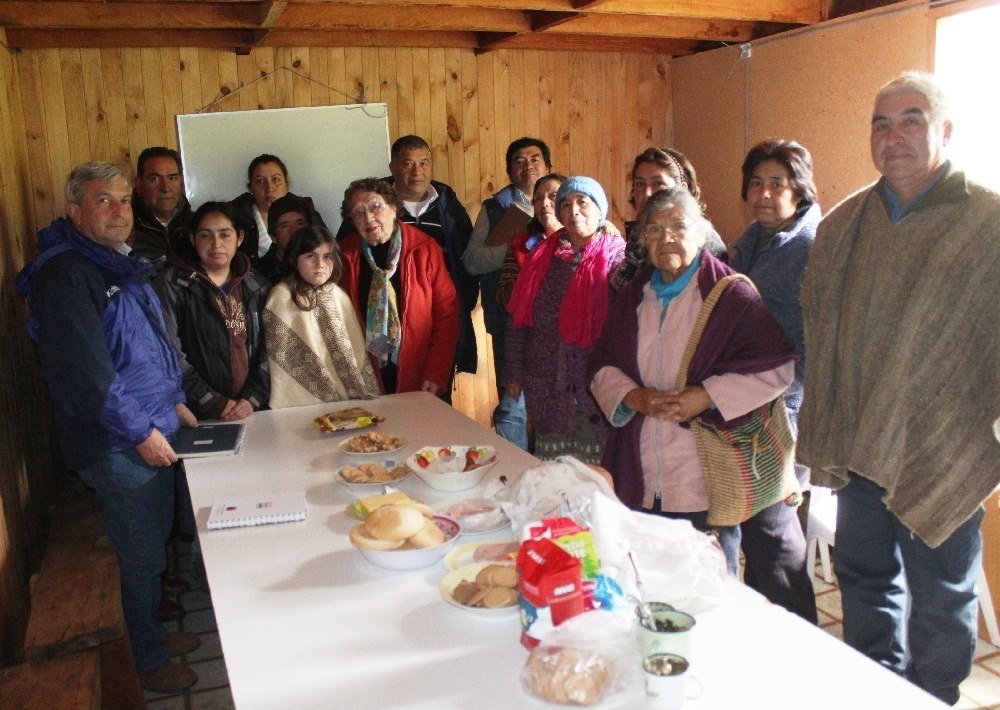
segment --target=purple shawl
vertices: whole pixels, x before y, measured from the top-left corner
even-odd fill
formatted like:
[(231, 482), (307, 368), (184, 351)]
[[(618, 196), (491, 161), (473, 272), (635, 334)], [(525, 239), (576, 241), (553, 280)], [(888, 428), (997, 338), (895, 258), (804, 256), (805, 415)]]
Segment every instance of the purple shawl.
[[(735, 281), (726, 288), (711, 314), (689, 365), (687, 376), (688, 385), (699, 384), (709, 377), (728, 373), (753, 374), (773, 369), (794, 359), (794, 347), (787, 338), (782, 327), (771, 315), (754, 289), (743, 281)], [(605, 366), (616, 367), (641, 386), (645, 386), (640, 375), (637, 358), (638, 342), (638, 321), (637, 310), (643, 299), (643, 289), (652, 275), (653, 267), (647, 266), (617, 295), (602, 333), (591, 353), (588, 365), (588, 383)], [(603, 451), (602, 466), (610, 471), (615, 482), (615, 491), (620, 500), (633, 510), (641, 507), (644, 487), (640, 455), (640, 435), (645, 416), (638, 413), (623, 427), (612, 427)], [(703, 248), (697, 280), (702, 299), (706, 299), (717, 282), (734, 271)], [(745, 423), (749, 414), (726, 421), (718, 411), (710, 410), (701, 415), (704, 420), (721, 428), (729, 428)]]

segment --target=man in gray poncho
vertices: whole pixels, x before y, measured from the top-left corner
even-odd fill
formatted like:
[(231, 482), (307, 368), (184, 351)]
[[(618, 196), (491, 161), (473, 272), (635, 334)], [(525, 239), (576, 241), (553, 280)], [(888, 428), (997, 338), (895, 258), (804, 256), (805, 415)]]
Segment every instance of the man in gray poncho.
[(977, 578), (982, 556), (982, 502), (1000, 482), (1000, 449), (990, 430), (1000, 408), (1000, 308), (1000, 195), (968, 180), (944, 156), (952, 131), (945, 95), (931, 75), (908, 71), (884, 86), (876, 97), (871, 126), (871, 156), (882, 179), (845, 200), (821, 222), (801, 293), (808, 364), (798, 446), (799, 461), (812, 468), (812, 483), (839, 489), (835, 568), (843, 595), (845, 642), (948, 703), (958, 702), (960, 684), (971, 671), (977, 632)]

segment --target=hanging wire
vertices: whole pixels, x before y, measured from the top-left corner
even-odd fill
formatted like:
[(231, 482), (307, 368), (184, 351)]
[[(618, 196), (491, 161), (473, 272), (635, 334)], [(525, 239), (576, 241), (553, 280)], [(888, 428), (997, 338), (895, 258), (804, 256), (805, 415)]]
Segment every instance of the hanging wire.
[(380, 118), (387, 115), (387, 105), (381, 113), (375, 114), (368, 111), (369, 106), (363, 93), (358, 96), (354, 96), (320, 81), (291, 67), (281, 66), (251, 81), (242, 83), (235, 89), (227, 92), (221, 90), (214, 100), (198, 109), (196, 113), (202, 113), (218, 104), (224, 100), (252, 86), (258, 82), (265, 80), (282, 71), (286, 71), (298, 76), (352, 100), (358, 106), (348, 106), (349, 109), (353, 108), (362, 110), (365, 114), (373, 118)]

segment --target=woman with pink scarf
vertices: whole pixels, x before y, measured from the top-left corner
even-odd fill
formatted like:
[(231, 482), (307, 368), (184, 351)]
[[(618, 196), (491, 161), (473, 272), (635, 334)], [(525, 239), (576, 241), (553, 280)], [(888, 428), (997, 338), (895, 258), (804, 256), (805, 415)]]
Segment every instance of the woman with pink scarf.
[(609, 277), (623, 260), (625, 243), (615, 226), (606, 221), (608, 201), (602, 188), (593, 178), (578, 176), (564, 181), (556, 196), (556, 211), (564, 227), (541, 243), (529, 255), (517, 279), (507, 309), (509, 316), (506, 343), (506, 360), (501, 383), (515, 400), (524, 392), (528, 415), (536, 430), (535, 455), (544, 460), (569, 454), (586, 463), (599, 463), (608, 425), (587, 387), (586, 370), (590, 350), (599, 337), (611, 304)]

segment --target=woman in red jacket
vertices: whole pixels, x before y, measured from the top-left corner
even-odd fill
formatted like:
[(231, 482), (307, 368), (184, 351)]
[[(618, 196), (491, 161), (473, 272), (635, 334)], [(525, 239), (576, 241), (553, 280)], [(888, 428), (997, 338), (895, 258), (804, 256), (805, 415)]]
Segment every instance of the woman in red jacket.
[(459, 333), (459, 310), (456, 292), (439, 246), (433, 239), (414, 227), (401, 223), (396, 217), (402, 205), (393, 187), (380, 179), (368, 178), (352, 182), (346, 190), (341, 214), (356, 230), (341, 241), (344, 269), (341, 284), (350, 296), (365, 332), (366, 347), (386, 394), (421, 390), (441, 395), (449, 391)]

